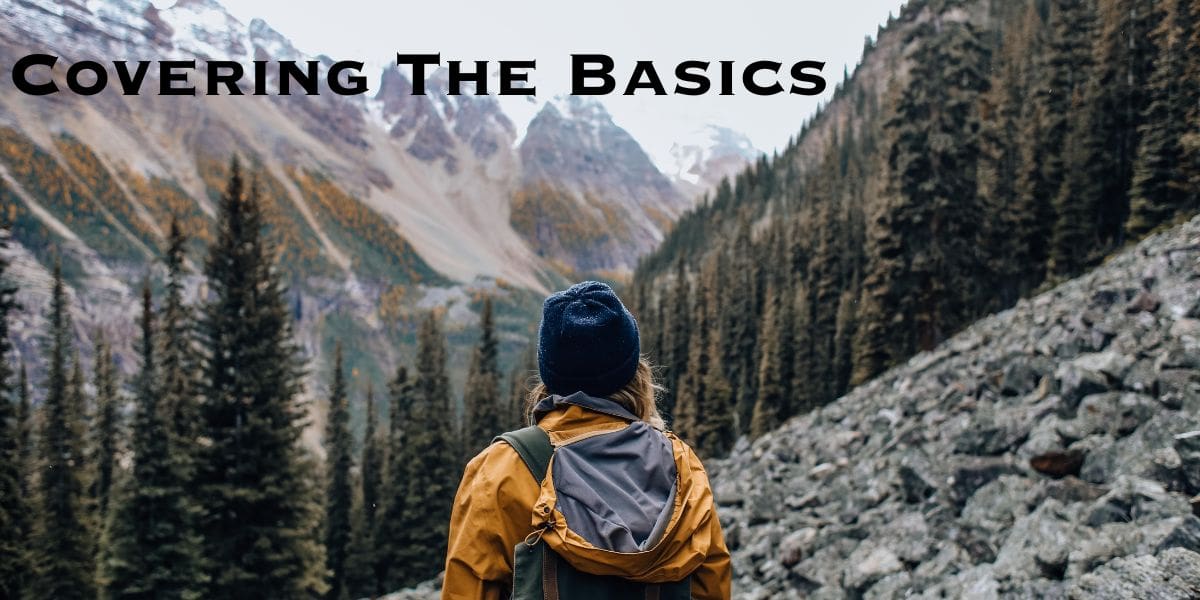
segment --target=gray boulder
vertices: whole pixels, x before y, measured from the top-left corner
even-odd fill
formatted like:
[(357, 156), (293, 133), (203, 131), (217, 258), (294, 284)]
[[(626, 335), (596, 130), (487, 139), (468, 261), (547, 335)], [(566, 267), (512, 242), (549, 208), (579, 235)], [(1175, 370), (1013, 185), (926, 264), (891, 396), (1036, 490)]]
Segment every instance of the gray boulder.
[(1071, 589), (1070, 598), (1078, 600), (1126, 600), (1136, 598), (1142, 600), (1190, 600), (1200, 597), (1200, 554), (1180, 548), (1172, 548), (1159, 556), (1147, 555), (1115, 559), (1092, 573), (1082, 576), (1077, 584)]

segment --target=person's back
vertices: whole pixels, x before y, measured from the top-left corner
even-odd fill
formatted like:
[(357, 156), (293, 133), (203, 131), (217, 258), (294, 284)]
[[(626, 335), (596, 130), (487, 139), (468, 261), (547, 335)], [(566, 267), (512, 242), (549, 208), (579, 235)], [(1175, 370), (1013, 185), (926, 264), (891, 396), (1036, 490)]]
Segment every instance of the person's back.
[(687, 445), (663, 429), (654, 402), (655, 390), (649, 365), (640, 358), (636, 324), (607, 285), (588, 282), (547, 298), (539, 336), (539, 371), (542, 381), (531, 394), (531, 418), (540, 429), (511, 433), (479, 454), (468, 465), (454, 503), (442, 599), (621, 597), (724, 599), (730, 596), (730, 563), (708, 481), (699, 460)]

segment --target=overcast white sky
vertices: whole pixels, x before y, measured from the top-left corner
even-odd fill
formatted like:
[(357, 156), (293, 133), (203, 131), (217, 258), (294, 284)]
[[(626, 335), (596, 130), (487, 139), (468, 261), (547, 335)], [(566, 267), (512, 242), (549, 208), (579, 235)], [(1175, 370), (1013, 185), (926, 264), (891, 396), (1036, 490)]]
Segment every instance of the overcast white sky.
[[(900, 0), (689, 0), (611, 0), (600, 2), (460, 0), (449, 2), (380, 2), (376, 0), (221, 0), (235, 17), (247, 23), (256, 16), (265, 20), (304, 52), (367, 62), (375, 70), (394, 61), (395, 52), (441, 52), (444, 60), (537, 59), (530, 81), (538, 88), (538, 103), (569, 91), (569, 58), (572, 53), (592, 52), (608, 54), (616, 59), (618, 80), (629, 74), (636, 59), (654, 60), (669, 90), (674, 86), (672, 71), (676, 62), (691, 59), (712, 61), (715, 77), (717, 60), (735, 60), (742, 65), (759, 58), (789, 64), (802, 60), (826, 61), (824, 74), (829, 84), (826, 94), (818, 98), (786, 94), (766, 98), (743, 93), (733, 96), (605, 96), (601, 99), (618, 124), (631, 132), (660, 163), (674, 141), (710, 122), (746, 133), (758, 149), (769, 152), (781, 147), (841, 79), (843, 67), (854, 68), (866, 38), (904, 3)], [(512, 106), (522, 100), (510, 97), (503, 104), (511, 112), (531, 114), (537, 106)]]

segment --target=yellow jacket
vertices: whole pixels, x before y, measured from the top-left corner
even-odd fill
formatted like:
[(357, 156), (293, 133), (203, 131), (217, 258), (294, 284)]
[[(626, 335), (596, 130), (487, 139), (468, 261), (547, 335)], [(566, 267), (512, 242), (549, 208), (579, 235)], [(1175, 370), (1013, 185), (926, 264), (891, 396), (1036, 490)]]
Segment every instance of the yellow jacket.
[[(518, 454), (507, 443), (494, 443), (472, 459), (466, 468), (452, 508), (442, 600), (498, 600), (507, 596), (512, 583), (514, 547), (537, 529), (545, 527), (541, 540), (578, 570), (603, 575), (614, 575), (646, 583), (677, 581), (692, 575), (692, 597), (699, 600), (724, 600), (731, 597), (731, 566), (706, 474), (699, 459), (687, 445), (668, 432), (676, 475), (670, 519), (656, 542), (645, 551), (619, 552), (598, 548), (566, 527), (566, 521), (557, 506), (552, 479), (553, 461), (543, 486), (539, 486)], [(547, 431), (554, 446), (598, 432), (621, 430), (630, 424), (626, 419), (570, 404), (561, 404), (542, 415), (537, 424)], [(544, 513), (556, 518), (544, 519)]]

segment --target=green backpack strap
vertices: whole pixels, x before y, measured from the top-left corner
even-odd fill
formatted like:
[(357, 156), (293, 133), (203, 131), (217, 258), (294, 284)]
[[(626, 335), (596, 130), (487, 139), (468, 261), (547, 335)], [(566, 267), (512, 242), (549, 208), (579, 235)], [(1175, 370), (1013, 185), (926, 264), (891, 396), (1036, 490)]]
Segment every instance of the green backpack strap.
[(531, 473), (536, 481), (540, 483), (544, 480), (554, 449), (547, 432), (538, 426), (534, 425), (521, 429), (505, 433), (494, 438), (493, 442), (502, 441), (508, 444), (516, 451)]

